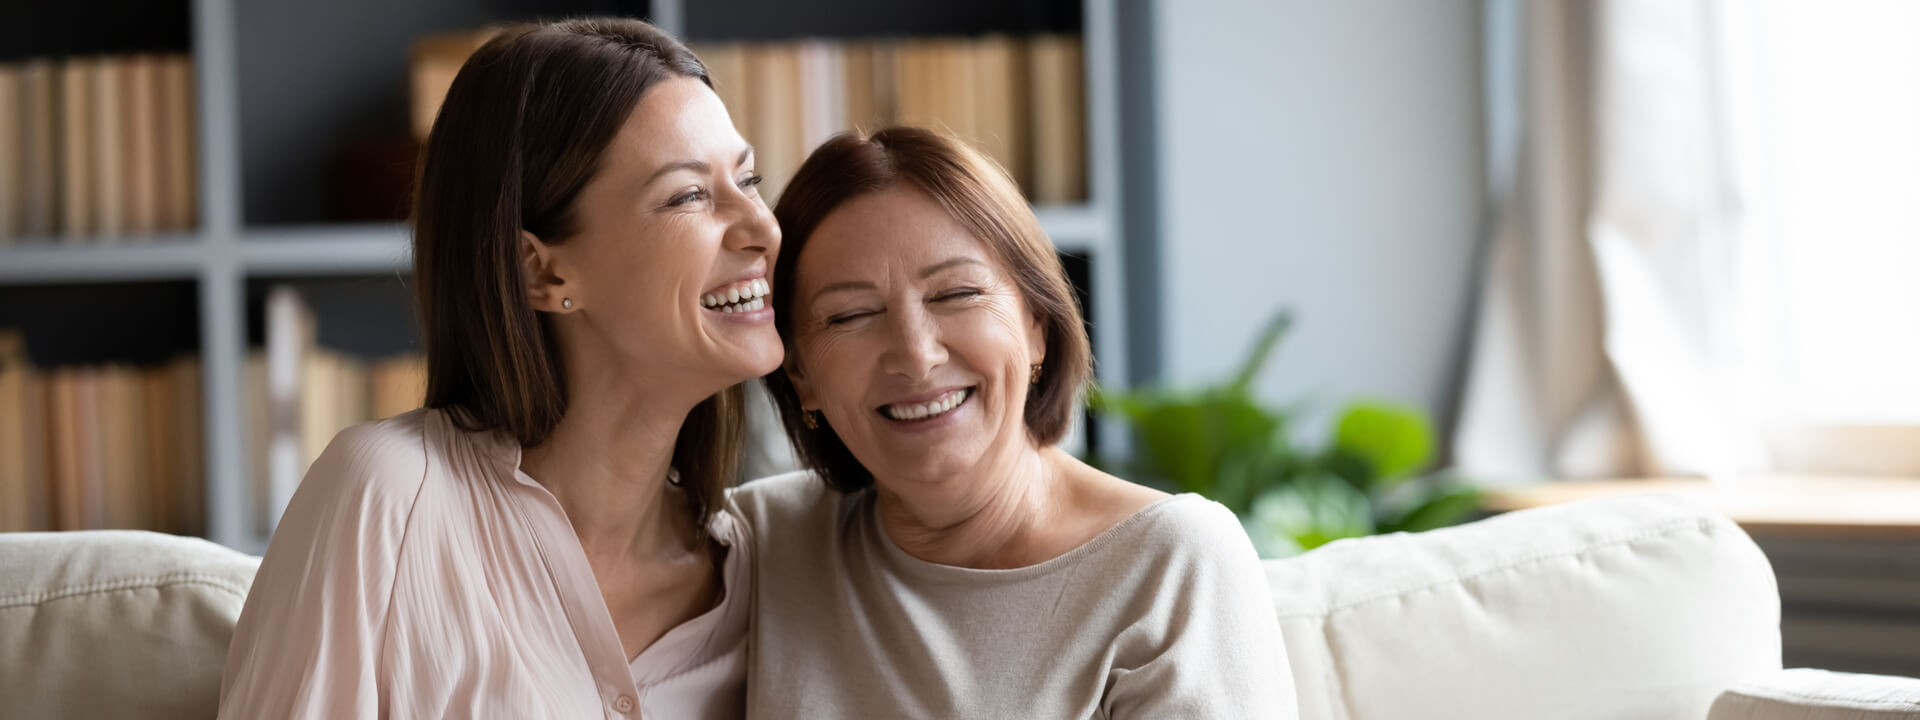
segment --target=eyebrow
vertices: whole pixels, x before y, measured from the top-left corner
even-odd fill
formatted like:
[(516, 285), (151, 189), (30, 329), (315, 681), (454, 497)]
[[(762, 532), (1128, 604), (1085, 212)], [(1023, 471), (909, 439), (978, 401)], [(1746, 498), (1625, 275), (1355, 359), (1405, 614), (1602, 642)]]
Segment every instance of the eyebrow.
[[(832, 293), (859, 290), (871, 290), (877, 287), (873, 282), (854, 280), (833, 283), (822, 287), (813, 294), (813, 299)], [(970, 264), (977, 265), (986, 265), (982, 261), (969, 257), (956, 257), (924, 267), (918, 274), (919, 278), (924, 279), (947, 269), (958, 266)]]
[[(643, 182), (642, 186), (650, 185), (659, 178), (667, 174), (683, 170), (691, 170), (703, 173), (709, 172), (712, 168), (708, 163), (696, 160), (685, 160), (666, 165), (658, 169)], [(740, 154), (736, 161), (735, 166), (744, 165), (748, 158), (754, 154), (754, 149), (752, 145), (748, 145)]]
[(968, 264), (985, 265), (980, 260), (970, 257), (955, 257), (923, 268), (918, 275), (922, 280), (939, 272), (956, 266)]

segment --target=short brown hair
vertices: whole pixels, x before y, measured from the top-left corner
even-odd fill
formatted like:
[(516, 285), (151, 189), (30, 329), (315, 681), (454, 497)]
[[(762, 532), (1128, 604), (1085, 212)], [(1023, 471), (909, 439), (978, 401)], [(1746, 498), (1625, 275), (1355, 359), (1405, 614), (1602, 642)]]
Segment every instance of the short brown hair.
[[(471, 432), (502, 430), (527, 447), (545, 442), (569, 406), (561, 352), (549, 317), (535, 311), (526, 296), (520, 247), (523, 228), (549, 244), (560, 244), (579, 232), (575, 200), (599, 169), (604, 152), (648, 89), (674, 77), (696, 78), (711, 85), (702, 62), (680, 42), (652, 25), (632, 19), (590, 18), (506, 28), (467, 59), (449, 89), (432, 128), (418, 172), (413, 218), (415, 293), (427, 356), (426, 407), (444, 410), (459, 428)], [(677, 437), (671, 463), (691, 501), (701, 530), (737, 472), (744, 404), (737, 385), (700, 403), (688, 416)]]
[[(782, 229), (783, 247), (775, 267), (772, 291), (775, 323), (790, 359), (796, 357), (792, 314), (796, 267), (813, 231), (836, 209), (857, 197), (889, 189), (903, 182), (929, 196), (973, 234), (1010, 273), (1026, 305), (1040, 319), (1046, 335), (1046, 356), (1042, 373), (1023, 410), (1028, 436), (1039, 446), (1053, 445), (1063, 438), (1078, 407), (1079, 394), (1091, 374), (1091, 353), (1080, 310), (1055, 248), (1019, 190), (1004, 170), (958, 139), (936, 131), (912, 127), (892, 127), (867, 135), (856, 132), (839, 134), (814, 151), (785, 187), (774, 213)], [(873, 477), (827, 424), (807, 430), (797, 392), (783, 367), (764, 378), (800, 460), (838, 491), (853, 492), (873, 485)]]

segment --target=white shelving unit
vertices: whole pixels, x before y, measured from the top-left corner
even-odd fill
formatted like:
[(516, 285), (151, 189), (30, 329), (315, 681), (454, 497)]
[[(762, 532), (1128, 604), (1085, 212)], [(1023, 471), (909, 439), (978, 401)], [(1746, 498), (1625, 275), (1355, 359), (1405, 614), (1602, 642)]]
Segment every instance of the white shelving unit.
[[(240, 377), (247, 346), (246, 287), (249, 278), (384, 275), (406, 272), (410, 266), (410, 243), (406, 226), (397, 223), (248, 226), (243, 216), (235, 14), (236, 0), (194, 0), (192, 24), (198, 109), (199, 229), (193, 232), (71, 245), (62, 238), (27, 239), (0, 250), (0, 285), (82, 284), (160, 280), (196, 281), (198, 288), (205, 395), (207, 533), (217, 543), (259, 555), (269, 539), (253, 530), (254, 482), (247, 475), (245, 428), (259, 419), (247, 418)], [(1037, 208), (1037, 214), (1058, 247), (1091, 258), (1098, 377), (1104, 384), (1126, 384), (1124, 261), (1120, 222), (1114, 0), (1085, 0), (1083, 38), (1086, 60), (1089, 178), (1089, 201), (1082, 205)], [(654, 0), (654, 22), (684, 37), (681, 0)]]

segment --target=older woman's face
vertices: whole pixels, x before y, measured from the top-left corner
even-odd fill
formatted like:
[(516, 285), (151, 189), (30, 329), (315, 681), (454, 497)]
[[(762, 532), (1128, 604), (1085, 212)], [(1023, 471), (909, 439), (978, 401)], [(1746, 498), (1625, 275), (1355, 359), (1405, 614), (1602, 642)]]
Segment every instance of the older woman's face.
[(1031, 365), (1042, 362), (1045, 347), (1043, 327), (1023, 301), (1016, 284), (978, 239), (925, 194), (904, 184), (854, 199), (827, 216), (810, 237), (796, 267), (793, 312), (796, 353), (787, 363), (804, 408), (821, 410), (829, 424), (862, 464), (882, 483), (938, 482), (990, 464), (992, 459), (1029, 443), (1023, 418)]

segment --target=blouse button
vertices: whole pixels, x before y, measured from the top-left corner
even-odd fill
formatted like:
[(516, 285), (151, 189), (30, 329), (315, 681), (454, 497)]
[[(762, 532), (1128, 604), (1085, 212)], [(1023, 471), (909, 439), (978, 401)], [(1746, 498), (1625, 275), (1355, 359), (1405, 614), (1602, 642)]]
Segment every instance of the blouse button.
[(616, 711), (623, 714), (631, 712), (634, 707), (634, 701), (630, 696), (624, 695), (620, 695), (616, 700), (614, 704)]

